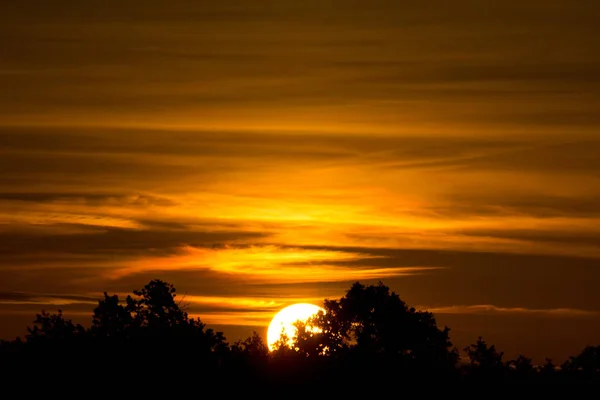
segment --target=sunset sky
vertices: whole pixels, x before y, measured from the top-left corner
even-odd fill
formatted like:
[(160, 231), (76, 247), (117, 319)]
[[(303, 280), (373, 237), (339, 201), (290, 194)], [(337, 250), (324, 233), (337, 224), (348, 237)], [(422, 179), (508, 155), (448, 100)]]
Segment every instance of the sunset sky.
[(543, 362), (545, 356), (561, 361), (589, 344), (600, 345), (600, 7), (596, 0), (440, 0), (420, 1), (380, 0), (99, 1), (4, 0), (0, 8), (0, 338), (11, 339), (23, 333), (38, 311), (63, 309), (67, 316), (86, 325), (102, 292), (125, 294), (157, 277), (175, 284), (193, 314), (234, 340), (265, 329), (276, 311), (295, 302), (321, 303), (324, 298), (338, 298), (357, 280), (364, 283), (385, 282), (411, 306), (434, 312), (440, 324), (450, 326), (452, 340), (460, 349), (481, 335), (511, 356), (521, 352)]

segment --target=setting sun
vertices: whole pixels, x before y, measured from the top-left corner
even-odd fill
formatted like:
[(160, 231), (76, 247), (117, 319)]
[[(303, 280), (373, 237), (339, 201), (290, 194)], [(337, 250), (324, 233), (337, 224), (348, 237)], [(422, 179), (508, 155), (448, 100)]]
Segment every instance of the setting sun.
[(312, 304), (304, 303), (299, 303), (284, 308), (275, 315), (269, 326), (267, 334), (267, 339), (269, 350), (273, 350), (276, 343), (280, 340), (282, 332), (289, 338), (288, 345), (296, 335), (296, 328), (293, 324), (299, 320), (304, 322), (320, 311), (325, 311), (320, 307)]
[(372, 381), (370, 397), (390, 391), (400, 397), (416, 382), (497, 386), (506, 383), (600, 383), (600, 4), (600, 0), (406, 1), (283, 0), (189, 1), (130, 0), (119, 1), (0, 1), (0, 98), (0, 375), (17, 396), (26, 392), (22, 381), (77, 381), (79, 387), (116, 386), (120, 376), (107, 373), (100, 358), (128, 367), (127, 376), (153, 394), (167, 381), (171, 398), (190, 381), (222, 398), (238, 387), (251, 397), (303, 392), (325, 394), (320, 387), (329, 385), (341, 399)]

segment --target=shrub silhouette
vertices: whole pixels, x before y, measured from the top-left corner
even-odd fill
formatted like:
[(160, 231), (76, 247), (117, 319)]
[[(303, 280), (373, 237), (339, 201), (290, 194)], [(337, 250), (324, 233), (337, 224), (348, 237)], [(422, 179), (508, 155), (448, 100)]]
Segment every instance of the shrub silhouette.
[(403, 382), (409, 384), (416, 378), (457, 382), (504, 382), (537, 383), (600, 382), (600, 347), (589, 346), (558, 368), (550, 359), (538, 366), (525, 356), (504, 362), (502, 353), (482, 338), (464, 349), (468, 365), (458, 364), (459, 354), (450, 341), (449, 328), (439, 328), (433, 314), (407, 306), (399, 296), (382, 283), (366, 286), (356, 281), (341, 299), (324, 301), (322, 312), (305, 322), (296, 322), (298, 332), (290, 347), (285, 336), (271, 353), (258, 333), (230, 345), (222, 333), (208, 329), (200, 319), (190, 318), (178, 299), (174, 286), (161, 280), (153, 280), (121, 301), (118, 296), (105, 293), (94, 309), (90, 326), (86, 328), (65, 318), (61, 310), (54, 314), (43, 311), (36, 316), (24, 339), (0, 342), (0, 376), (6, 386), (24, 376), (33, 380), (51, 377), (55, 383), (67, 377), (95, 388), (113, 385), (121, 380), (117, 367), (127, 372), (123, 379), (138, 390), (151, 390), (158, 387), (181, 387), (183, 380), (217, 386), (225, 393), (229, 389), (281, 396), (282, 391), (300, 387), (315, 391), (327, 385), (335, 389), (337, 395), (354, 393), (355, 387), (376, 382), (379, 390), (396, 388)]

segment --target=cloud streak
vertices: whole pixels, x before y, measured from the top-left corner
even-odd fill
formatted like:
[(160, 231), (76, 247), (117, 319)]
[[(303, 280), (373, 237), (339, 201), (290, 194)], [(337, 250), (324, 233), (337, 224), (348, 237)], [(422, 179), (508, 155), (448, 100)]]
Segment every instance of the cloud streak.
[(382, 279), (386, 277), (401, 276), (437, 269), (438, 268), (421, 266), (377, 268), (366, 266), (354, 266), (350, 268), (344, 266), (345, 262), (359, 260), (363, 261), (381, 256), (343, 251), (286, 247), (270, 246), (227, 247), (221, 248), (200, 248), (188, 246), (181, 248), (179, 254), (158, 258), (151, 258), (129, 263), (123, 268), (109, 273), (109, 277), (117, 279), (136, 272), (185, 270), (190, 271), (209, 271), (255, 282), (276, 283), (317, 282), (359, 280), (364, 279)]
[[(168, 6), (157, 0), (131, 1), (125, 5), (107, 0), (91, 9), (84, 4), (14, 3), (0, 12), (0, 54), (0, 292), (69, 294), (75, 296), (104, 292), (126, 293), (156, 277), (171, 281), (194, 301), (193, 311), (219, 317), (220, 323), (264, 324), (273, 303), (341, 296), (353, 281), (385, 281), (414, 304), (492, 304), (494, 308), (459, 306), (465, 312), (493, 315), (533, 315), (533, 310), (600, 309), (600, 297), (597, 290), (600, 227), (600, 139), (600, 58), (595, 37), (600, 36), (596, 2), (507, 1), (490, 4), (469, 0), (402, 3), (383, 0), (372, 3), (309, 0), (301, 2), (242, 0), (231, 4), (184, 1)], [(15, 302), (66, 302), (70, 299), (39, 296), (6, 299)], [(7, 304), (0, 313), (38, 304)], [(74, 313), (87, 304), (69, 305)]]
[(57, 306), (67, 306), (77, 304), (96, 304), (97, 300), (92, 296), (73, 295), (63, 294), (38, 293), (16, 292), (0, 292), (0, 304), (7, 305), (34, 305)]
[(583, 317), (588, 317), (592, 318), (598, 316), (600, 312), (593, 310), (576, 309), (568, 308), (540, 309), (534, 309), (519, 307), (500, 307), (492, 305), (458, 305), (451, 306), (428, 308), (424, 309), (435, 314), (473, 314), (477, 315), (481, 314), (485, 315), (504, 314), (532, 315), (561, 318), (568, 317), (578, 318)]

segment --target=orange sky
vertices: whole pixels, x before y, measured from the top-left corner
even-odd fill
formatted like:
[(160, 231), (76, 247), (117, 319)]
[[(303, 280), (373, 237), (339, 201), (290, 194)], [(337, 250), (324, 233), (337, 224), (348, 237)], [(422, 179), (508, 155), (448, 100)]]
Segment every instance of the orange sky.
[(600, 8), (593, 0), (480, 2), (474, 0), (415, 2), (381, 1), (236, 1), (225, 4), (185, 1), (167, 5), (158, 1), (104, 2), (93, 5), (10, 1), (0, 4), (0, 262), (0, 338), (21, 334), (37, 310), (61, 308), (83, 324), (101, 292), (128, 293), (155, 277), (171, 281), (188, 300), (191, 312), (232, 337), (263, 328), (275, 311), (290, 303), (341, 296), (353, 281), (384, 281), (411, 305), (433, 310), (441, 323), (450, 325), (455, 343), (462, 347), (482, 335), (508, 353), (562, 359), (589, 344), (600, 344), (600, 295), (596, 287), (600, 276), (600, 42)]

